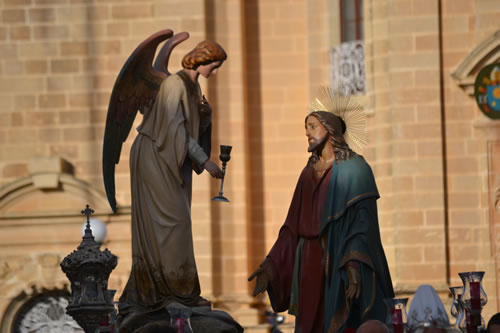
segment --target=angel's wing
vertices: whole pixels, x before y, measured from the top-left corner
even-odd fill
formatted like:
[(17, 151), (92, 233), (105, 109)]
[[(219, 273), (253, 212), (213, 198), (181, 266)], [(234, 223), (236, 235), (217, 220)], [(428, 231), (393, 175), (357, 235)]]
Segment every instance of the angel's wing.
[(158, 71), (165, 73), (166, 75), (170, 75), (170, 72), (168, 70), (168, 64), (170, 55), (173, 48), (190, 37), (188, 32), (181, 32), (176, 34), (167, 41), (160, 50), (154, 64), (153, 68)]
[(114, 212), (116, 212), (115, 183), (115, 165), (119, 162), (122, 145), (128, 136), (138, 110), (144, 113), (144, 107), (149, 105), (155, 98), (161, 84), (168, 74), (153, 69), (152, 64), (156, 50), (159, 44), (173, 35), (173, 30), (167, 29), (154, 34), (140, 44), (129, 57), (119, 74), (113, 88), (109, 104), (106, 122), (103, 147), (103, 171), (104, 183), (108, 200)]

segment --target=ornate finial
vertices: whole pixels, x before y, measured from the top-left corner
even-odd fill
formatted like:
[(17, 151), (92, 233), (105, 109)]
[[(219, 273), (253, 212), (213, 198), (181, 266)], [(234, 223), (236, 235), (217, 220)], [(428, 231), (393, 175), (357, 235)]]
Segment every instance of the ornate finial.
[(86, 209), (81, 211), (81, 215), (82, 214), (87, 216), (87, 222), (89, 222), (90, 217), (94, 212), (94, 210), (90, 208), (89, 204), (88, 203), (86, 206)]
[(81, 214), (86, 215), (87, 219), (87, 225), (86, 223), (85, 233), (83, 237), (83, 242), (91, 240), (93, 243), (94, 241), (94, 237), (92, 234), (91, 226), (90, 221), (90, 217), (94, 212), (94, 210), (90, 208), (89, 204), (87, 204), (85, 209), (81, 211)]

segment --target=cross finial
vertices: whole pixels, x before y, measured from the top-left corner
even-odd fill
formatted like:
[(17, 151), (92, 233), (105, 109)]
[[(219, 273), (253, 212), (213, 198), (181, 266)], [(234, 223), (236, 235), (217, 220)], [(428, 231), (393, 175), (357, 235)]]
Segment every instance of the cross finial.
[(87, 204), (85, 209), (81, 211), (81, 214), (86, 215), (87, 219), (85, 231), (83, 238), (82, 244), (80, 246), (86, 241), (94, 241), (94, 237), (92, 234), (91, 226), (90, 221), (90, 217), (94, 212), (94, 210), (90, 208), (91, 207)]
[(94, 212), (94, 210), (90, 208), (90, 207), (87, 203), (86, 208), (86, 209), (81, 211), (81, 215), (82, 214), (87, 216), (87, 222), (89, 222), (90, 217)]

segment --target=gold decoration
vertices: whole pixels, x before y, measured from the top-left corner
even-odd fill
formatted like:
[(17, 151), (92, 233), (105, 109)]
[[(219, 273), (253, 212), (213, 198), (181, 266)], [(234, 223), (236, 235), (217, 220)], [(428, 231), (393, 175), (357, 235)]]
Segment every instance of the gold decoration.
[(325, 87), (321, 87), (318, 95), (309, 106), (309, 112), (320, 111), (325, 111), (330, 112), (340, 117), (345, 122), (346, 128), (344, 135), (345, 140), (351, 149), (359, 153), (363, 151), (367, 144), (366, 121), (366, 114), (361, 105), (351, 98), (342, 94), (340, 90)]

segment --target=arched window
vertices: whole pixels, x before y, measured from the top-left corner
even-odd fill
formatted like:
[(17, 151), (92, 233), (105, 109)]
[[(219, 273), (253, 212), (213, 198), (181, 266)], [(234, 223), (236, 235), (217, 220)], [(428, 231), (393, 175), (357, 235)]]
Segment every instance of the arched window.
[(348, 42), (358, 40), (363, 40), (364, 36), (363, 31), (363, 0), (340, 0), (339, 3), (340, 3), (341, 33), (341, 42)]
[(345, 95), (361, 95), (365, 93), (365, 56), (363, 38), (364, 38), (363, 27), (363, 0), (339, 0), (340, 8), (340, 39), (341, 43), (331, 49), (330, 56), (332, 68), (331, 71), (331, 83), (333, 88), (339, 90)]

